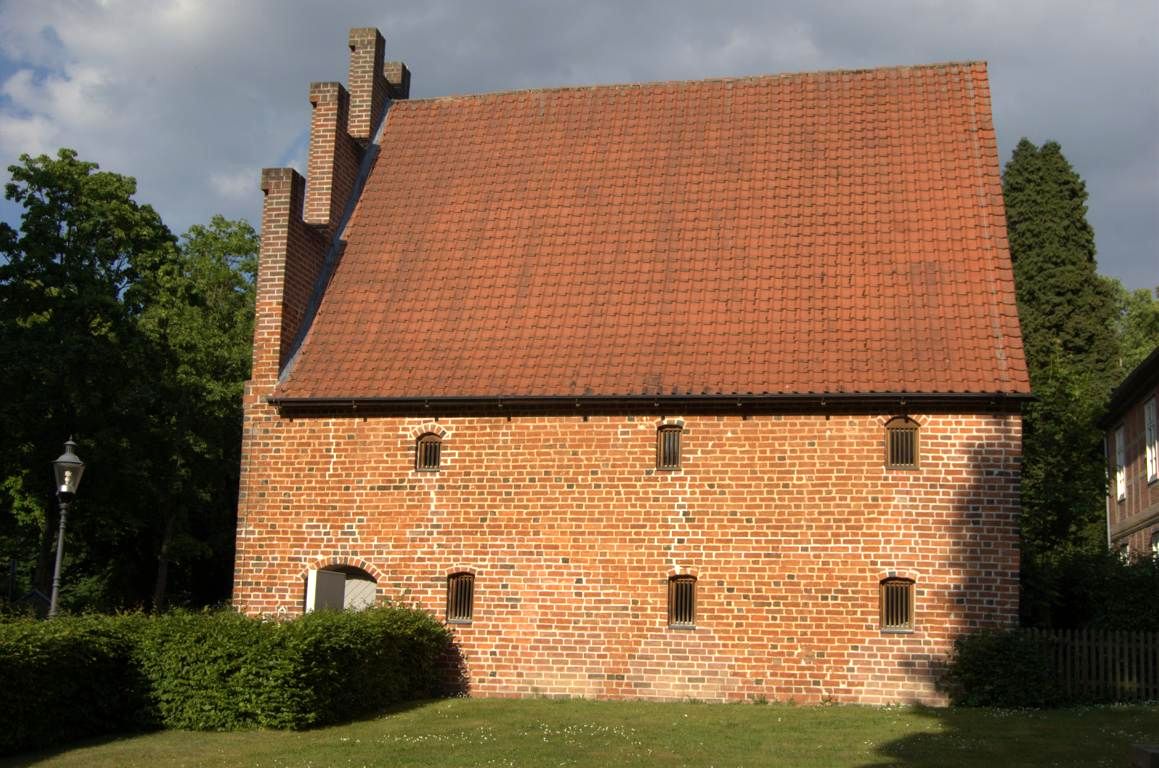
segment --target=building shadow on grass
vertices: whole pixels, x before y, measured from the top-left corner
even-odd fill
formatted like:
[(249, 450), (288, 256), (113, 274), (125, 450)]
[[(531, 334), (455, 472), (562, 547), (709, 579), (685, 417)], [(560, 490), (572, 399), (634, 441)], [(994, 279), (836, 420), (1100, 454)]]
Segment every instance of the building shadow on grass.
[(896, 710), (897, 717), (906, 721), (908, 734), (876, 744), (874, 758), (856, 768), (1003, 768), (1007, 766), (1050, 766), (1054, 768), (1092, 768), (1130, 765), (1132, 744), (1159, 743), (1159, 709), (1154, 704), (1089, 706), (1044, 710), (1007, 710), (987, 708), (933, 708), (918, 706)]
[(879, 744), (875, 750), (880, 759), (862, 765), (857, 768), (881, 768), (903, 766), (914, 768), (943, 768), (956, 764), (947, 758), (947, 746), (960, 740), (953, 732), (952, 726), (948, 724), (947, 711), (920, 705), (915, 705), (907, 710), (899, 710), (899, 716), (904, 712), (904, 717), (924, 721), (927, 726), (938, 724), (936, 733), (925, 730)]
[(36, 765), (40, 763), (79, 749), (96, 747), (143, 736), (159, 732), (156, 730), (143, 730), (109, 734), (76, 740), (54, 746), (37, 748), (31, 751), (16, 754), (0, 755), (0, 768), (22, 768)]
[[(165, 728), (148, 730), (129, 731), (76, 740), (61, 744), (12, 755), (0, 755), (0, 768), (24, 768), (37, 765), (76, 750), (102, 746), (121, 741), (130, 740), (164, 732)], [(344, 725), (381, 719), (419, 709), (444, 701), (446, 697), (439, 698), (426, 698), (392, 703), (379, 709), (335, 723), (328, 723), (317, 728), (339, 727)], [(236, 731), (243, 734), (247, 730), (264, 730), (255, 728)], [(284, 733), (300, 732), (288, 730)], [(221, 733), (215, 731), (205, 733)], [(303, 730), (315, 730), (311, 728)]]

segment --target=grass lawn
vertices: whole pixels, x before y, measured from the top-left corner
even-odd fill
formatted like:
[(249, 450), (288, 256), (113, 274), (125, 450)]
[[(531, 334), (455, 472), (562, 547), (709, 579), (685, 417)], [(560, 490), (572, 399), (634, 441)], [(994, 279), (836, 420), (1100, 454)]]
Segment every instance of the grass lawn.
[(370, 720), (307, 732), (192, 733), (172, 731), (86, 744), (0, 761), (0, 766), (32, 765), (65, 767), (246, 766), (273, 768), (344, 766), (640, 766), (866, 767), (875, 766), (981, 766), (988, 768), (1015, 766), (1126, 766), (1129, 743), (1159, 743), (1159, 705), (1084, 708), (1044, 712), (738, 704), (604, 702), (581, 700), (492, 700), (454, 699), (418, 703)]

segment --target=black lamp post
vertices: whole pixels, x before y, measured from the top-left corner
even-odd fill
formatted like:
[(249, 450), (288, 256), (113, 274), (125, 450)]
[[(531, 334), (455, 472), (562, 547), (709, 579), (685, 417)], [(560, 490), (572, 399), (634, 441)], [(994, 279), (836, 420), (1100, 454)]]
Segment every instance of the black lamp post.
[(64, 444), (65, 452), (53, 462), (57, 496), (60, 504), (60, 521), (51, 596), (48, 618), (52, 618), (57, 615), (63, 548), (68, 507), (78, 488), (85, 466), (74, 451), (76, 446), (71, 437)]

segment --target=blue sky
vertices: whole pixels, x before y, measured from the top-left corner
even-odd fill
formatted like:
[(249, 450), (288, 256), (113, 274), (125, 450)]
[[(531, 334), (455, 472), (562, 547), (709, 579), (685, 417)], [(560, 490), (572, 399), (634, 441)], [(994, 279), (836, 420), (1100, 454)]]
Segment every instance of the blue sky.
[[(309, 81), (345, 79), (348, 27), (377, 25), (387, 38), (387, 56), (409, 63), (414, 97), (563, 85), (681, 79), (984, 59), (989, 61), (995, 121), (1002, 163), (1022, 135), (1037, 143), (1054, 138), (1088, 184), (1091, 222), (1096, 231), (1100, 269), (1134, 288), (1159, 286), (1159, 4), (1153, 0), (1096, 3), (1067, 0), (875, 0), (871, 2), (803, 2), (655, 0), (516, 1), (456, 0), (398, 3), (364, 0), (322, 3), (299, 0), (0, 0), (0, 168), (15, 162), (20, 153), (54, 152), (60, 146), (76, 147), (83, 158), (139, 179), (138, 200), (152, 204), (178, 233), (216, 213), (257, 221), (261, 200), (259, 173), (262, 166), (303, 165), (309, 108), (306, 96)], [(16, 211), (5, 203), (0, 214), (11, 221)]]

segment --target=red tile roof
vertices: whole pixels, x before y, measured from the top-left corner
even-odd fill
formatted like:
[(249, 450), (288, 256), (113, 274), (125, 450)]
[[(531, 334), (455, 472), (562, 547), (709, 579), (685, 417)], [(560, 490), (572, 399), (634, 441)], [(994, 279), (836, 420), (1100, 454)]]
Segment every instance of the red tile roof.
[(691, 395), (806, 393), (1027, 393), (1029, 388), (1019, 331), (985, 64), (967, 64), (517, 92), (397, 102), (391, 106), (380, 140), (381, 153), (345, 232), (347, 246), (296, 358), (283, 375), (274, 397), (294, 399)]

